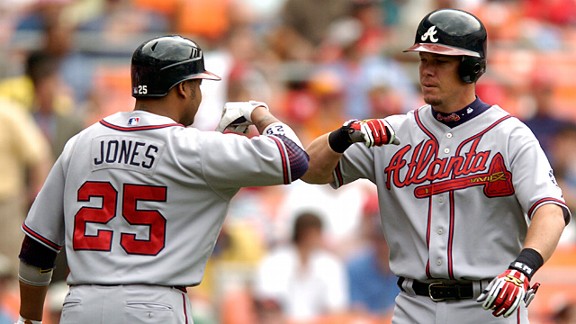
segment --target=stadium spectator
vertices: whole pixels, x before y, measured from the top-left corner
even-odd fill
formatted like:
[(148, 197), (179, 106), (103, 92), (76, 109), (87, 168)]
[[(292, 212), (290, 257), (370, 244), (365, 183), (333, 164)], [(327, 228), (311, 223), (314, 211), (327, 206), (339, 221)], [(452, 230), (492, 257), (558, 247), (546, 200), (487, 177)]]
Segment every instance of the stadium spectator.
[(576, 304), (574, 303), (567, 303), (561, 307), (556, 311), (552, 314), (552, 319), (553, 323), (558, 324), (572, 324), (576, 323)]
[(303, 61), (309, 61), (313, 60), (316, 54), (316, 49), (325, 37), (329, 27), (334, 21), (348, 17), (350, 13), (350, 0), (317, 0), (313, 1), (305, 0), (286, 0), (280, 12), (280, 21), (278, 26), (272, 30), (268, 39), (270, 45), (279, 57), (284, 61), (298, 60)]
[[(552, 166), (559, 186), (562, 188), (565, 199), (572, 212), (576, 211), (576, 165), (574, 162), (576, 159), (576, 151), (573, 149), (576, 148), (576, 123), (567, 122), (560, 127), (550, 139), (549, 153)], [(560, 240), (560, 244), (572, 245), (576, 244), (576, 226), (575, 222), (571, 222), (566, 228)]]
[(67, 140), (74, 135), (81, 131), (84, 127), (84, 123), (82, 119), (78, 117), (72, 109), (66, 106), (71, 102), (65, 102), (66, 98), (62, 98), (59, 92), (63, 87), (58, 72), (58, 60), (50, 54), (40, 51), (35, 51), (29, 54), (27, 61), (27, 70), (33, 86), (32, 104), (29, 109), (34, 119), (51, 146), (53, 157), (59, 156)]
[(340, 53), (335, 60), (329, 61), (319, 65), (318, 70), (329, 70), (337, 75), (341, 83), (345, 85), (343, 95), (347, 116), (353, 116), (360, 119), (385, 116), (374, 116), (375, 112), (372, 107), (369, 94), (371, 90), (380, 87), (385, 87), (396, 93), (398, 98), (406, 98), (402, 100), (398, 100), (396, 105), (392, 105), (393, 101), (389, 102), (388, 112), (406, 111), (415, 105), (414, 101), (419, 97), (414, 84), (402, 66), (395, 59), (376, 53), (372, 53), (363, 47), (364, 26), (355, 18), (345, 19), (332, 24), (324, 42), (330, 44), (335, 44)]
[(20, 228), (25, 217), (27, 208), (39, 191), (52, 164), (49, 145), (29, 113), (12, 102), (0, 98), (0, 126), (0, 180), (0, 224), (0, 253), (6, 256), (10, 261), (10, 266), (15, 279), (17, 278), (18, 268), (18, 258), (21, 242), (24, 236)]
[(53, 24), (65, 18), (64, 13), (67, 7), (71, 4), (72, 0), (33, 0), (24, 8), (15, 25), (15, 31), (34, 31), (39, 32), (45, 29), (48, 24)]
[(390, 316), (394, 305), (394, 301), (399, 291), (397, 284), (398, 277), (393, 274), (389, 267), (389, 247), (382, 233), (380, 218), (378, 212), (377, 198), (368, 199), (365, 205), (363, 218), (360, 229), (361, 234), (365, 240), (365, 246), (355, 253), (346, 261), (346, 265), (350, 291), (350, 304), (352, 310), (362, 313), (366, 313), (378, 316)]
[(537, 138), (540, 142), (542, 147), (547, 154), (550, 155), (550, 147), (552, 139), (567, 123), (564, 117), (556, 115), (556, 106), (554, 100), (554, 83), (552, 77), (549, 73), (544, 72), (537, 68), (530, 80), (528, 87), (528, 93), (533, 103), (531, 116), (525, 118), (524, 122), (534, 133)]
[(294, 222), (291, 243), (273, 248), (262, 260), (257, 271), (254, 287), (254, 295), (257, 302), (267, 304), (277, 304), (283, 315), (290, 321), (311, 321), (321, 316), (346, 312), (348, 305), (348, 286), (343, 262), (323, 248), (323, 226), (321, 218), (314, 213), (303, 212), (297, 216)]
[(11, 261), (5, 255), (0, 254), (0, 324), (13, 324), (18, 318), (17, 313), (12, 308), (9, 301), (10, 297), (9, 295), (15, 290), (14, 288), (16, 282), (14, 276), (12, 269)]

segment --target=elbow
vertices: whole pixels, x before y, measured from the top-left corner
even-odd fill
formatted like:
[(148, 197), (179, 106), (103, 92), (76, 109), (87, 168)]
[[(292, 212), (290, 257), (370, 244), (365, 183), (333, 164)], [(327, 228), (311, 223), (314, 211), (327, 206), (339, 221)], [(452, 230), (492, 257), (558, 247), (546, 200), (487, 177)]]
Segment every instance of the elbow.
[(309, 167), (307, 171), (300, 179), (305, 182), (311, 184), (327, 184), (331, 182), (332, 182), (333, 177), (331, 172), (325, 172), (325, 170), (319, 169), (313, 167)]
[(307, 172), (299, 179), (309, 184), (319, 184), (318, 180), (312, 175), (311, 174)]
[(292, 181), (295, 181), (302, 178), (307, 172), (309, 168), (309, 158), (308, 154), (304, 151), (302, 150), (301, 154), (299, 154), (294, 158), (290, 160), (291, 173)]

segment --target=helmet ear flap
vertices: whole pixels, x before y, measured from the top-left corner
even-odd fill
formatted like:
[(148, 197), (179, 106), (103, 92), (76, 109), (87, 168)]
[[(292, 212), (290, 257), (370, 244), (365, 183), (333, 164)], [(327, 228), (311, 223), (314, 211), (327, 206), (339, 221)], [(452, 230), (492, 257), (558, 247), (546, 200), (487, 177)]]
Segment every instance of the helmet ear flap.
[(480, 77), (480, 76), (484, 74), (486, 70), (486, 61), (484, 58), (480, 58), (467, 56), (462, 56), (462, 59), (459, 68), (458, 72), (461, 80), (466, 83), (473, 83), (477, 81)]

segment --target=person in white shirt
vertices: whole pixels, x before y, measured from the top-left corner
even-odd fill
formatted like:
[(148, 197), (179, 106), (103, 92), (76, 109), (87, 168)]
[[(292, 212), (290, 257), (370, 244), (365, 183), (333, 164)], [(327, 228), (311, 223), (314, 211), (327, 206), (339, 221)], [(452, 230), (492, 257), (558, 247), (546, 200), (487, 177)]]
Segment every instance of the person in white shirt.
[(263, 258), (258, 268), (254, 286), (255, 299), (260, 302), (273, 302), (279, 306), (280, 310), (288, 321), (307, 321), (323, 316), (333, 315), (345, 311), (348, 306), (348, 285), (343, 261), (327, 250), (323, 248), (323, 223), (319, 216), (311, 212), (303, 212), (295, 218), (292, 235), (292, 241), (288, 244), (278, 246)]

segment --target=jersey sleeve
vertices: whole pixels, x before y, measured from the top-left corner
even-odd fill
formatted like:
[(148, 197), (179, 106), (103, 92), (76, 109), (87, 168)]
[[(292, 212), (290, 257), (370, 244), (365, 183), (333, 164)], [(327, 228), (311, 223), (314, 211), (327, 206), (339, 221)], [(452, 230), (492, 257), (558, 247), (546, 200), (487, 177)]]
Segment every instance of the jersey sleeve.
[(66, 198), (65, 185), (70, 158), (73, 148), (79, 137), (78, 133), (70, 139), (66, 144), (61, 154), (56, 161), (49, 173), (43, 186), (31, 207), (22, 227), (25, 234), (54, 251), (59, 252), (64, 245), (65, 238), (64, 219), (64, 199)]
[(263, 131), (263, 135), (274, 136), (280, 140), (285, 148), (288, 157), (290, 172), (291, 170), (290, 178), (294, 180), (298, 179), (307, 171), (308, 167), (309, 157), (303, 148), (303, 146), (300, 140), (292, 129), (287, 125), (281, 122), (277, 122), (270, 125)]
[(359, 142), (352, 145), (345, 151), (333, 172), (334, 181), (330, 184), (334, 189), (362, 178), (368, 179), (374, 182), (374, 150), (378, 148), (369, 149)]
[(63, 204), (65, 175), (62, 165), (62, 156), (56, 162), (50, 172), (41, 190), (35, 200), (22, 226), (23, 231), (30, 237), (56, 252), (60, 251), (64, 243), (64, 208)]
[(518, 123), (511, 133), (510, 146), (510, 159), (511, 171), (513, 175), (513, 183), (517, 198), (523, 209), (527, 214), (530, 219), (533, 215), (534, 211), (543, 204), (551, 203), (556, 204), (563, 208), (566, 223), (567, 225), (571, 217), (571, 213), (563, 197), (562, 191), (557, 182), (551, 165), (533, 133), (525, 126), (521, 124)]
[(202, 154), (202, 167), (203, 173), (207, 180), (213, 187), (228, 188), (236, 188), (252, 186), (262, 186), (288, 184), (296, 180), (306, 172), (308, 165), (308, 156), (298, 143), (291, 139), (287, 134), (271, 133), (249, 138), (235, 134), (218, 134), (210, 133), (207, 140), (203, 141), (201, 150)]

